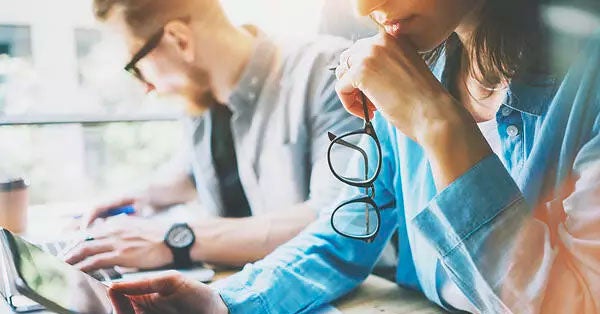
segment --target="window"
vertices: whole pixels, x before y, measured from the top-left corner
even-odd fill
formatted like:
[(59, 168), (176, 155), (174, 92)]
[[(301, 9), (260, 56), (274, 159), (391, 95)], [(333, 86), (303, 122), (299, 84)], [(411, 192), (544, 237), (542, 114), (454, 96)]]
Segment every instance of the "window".
[(125, 123), (77, 124), (4, 126), (0, 128), (0, 173), (16, 175), (24, 175), (31, 181), (30, 202), (36, 204), (55, 202), (83, 201), (109, 194), (125, 193), (145, 184), (154, 174), (154, 170), (167, 163), (179, 148), (175, 143), (179, 143), (181, 134), (178, 122), (141, 122)]
[[(31, 181), (30, 196), (31, 203), (86, 201), (106, 194), (123, 193), (143, 185), (159, 166), (165, 164), (180, 150), (181, 126), (177, 120), (180, 108), (176, 103), (145, 96), (140, 85), (121, 69), (127, 60), (120, 43), (101, 31), (94, 21), (91, 0), (41, 0), (11, 1), (0, 10), (0, 175), (6, 173), (26, 176)], [(322, 0), (291, 1), (269, 0), (224, 0), (223, 4), (235, 24), (254, 23), (267, 32), (280, 35), (316, 33)]]
[(12, 56), (29, 59), (31, 58), (30, 31), (29, 27), (25, 26), (4, 25), (0, 25), (0, 55), (5, 55)]
[[(23, 175), (31, 182), (30, 203), (86, 201), (107, 194), (124, 193), (144, 184), (160, 166), (168, 162), (179, 149), (181, 127), (177, 120), (178, 112), (174, 105), (145, 96), (139, 85), (121, 70), (125, 61), (122, 48), (96, 27), (91, 16), (91, 1), (83, 7), (80, 0), (57, 0), (49, 7), (46, 0), (31, 0), (49, 11), (42, 14), (31, 13), (26, 4), (3, 6), (5, 13), (0, 14), (0, 174)], [(16, 19), (23, 22), (11, 23)]]
[(14, 107), (18, 106), (19, 101), (15, 100), (12, 91), (21, 90), (29, 90), (28, 86), (31, 79), (29, 70), (32, 68), (32, 60), (30, 35), (30, 28), (26, 26), (4, 25), (0, 25), (0, 114), (15, 110)]

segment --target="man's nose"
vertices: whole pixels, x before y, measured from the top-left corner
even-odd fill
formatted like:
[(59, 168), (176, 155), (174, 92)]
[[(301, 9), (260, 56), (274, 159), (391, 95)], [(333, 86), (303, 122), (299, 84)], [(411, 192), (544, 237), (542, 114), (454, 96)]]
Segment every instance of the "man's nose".
[(144, 82), (145, 92), (147, 94), (151, 93), (152, 92), (157, 89), (156, 88), (155, 85), (152, 84), (147, 82)]

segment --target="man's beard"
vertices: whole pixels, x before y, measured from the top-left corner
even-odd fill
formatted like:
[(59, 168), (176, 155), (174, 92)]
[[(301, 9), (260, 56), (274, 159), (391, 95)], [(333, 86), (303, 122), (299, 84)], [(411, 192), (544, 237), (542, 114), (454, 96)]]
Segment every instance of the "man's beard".
[(190, 86), (190, 91), (185, 98), (187, 114), (191, 116), (197, 116), (201, 115), (209, 108), (217, 103), (216, 99), (210, 87), (210, 78), (206, 70), (194, 68), (190, 74), (190, 80), (194, 86)]
[(206, 110), (213, 106), (217, 104), (217, 102), (212, 92), (208, 89), (202, 93), (198, 94), (190, 95), (190, 97), (186, 97), (185, 101), (186, 113), (191, 116), (194, 117), (202, 115)]

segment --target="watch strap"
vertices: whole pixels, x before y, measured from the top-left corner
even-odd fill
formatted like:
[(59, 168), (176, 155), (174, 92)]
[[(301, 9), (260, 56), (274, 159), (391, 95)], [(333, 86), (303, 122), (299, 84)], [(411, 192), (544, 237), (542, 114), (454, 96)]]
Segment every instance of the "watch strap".
[(174, 262), (173, 264), (176, 269), (184, 269), (191, 268), (193, 264), (190, 254), (190, 248), (171, 248), (172, 254), (173, 254)]

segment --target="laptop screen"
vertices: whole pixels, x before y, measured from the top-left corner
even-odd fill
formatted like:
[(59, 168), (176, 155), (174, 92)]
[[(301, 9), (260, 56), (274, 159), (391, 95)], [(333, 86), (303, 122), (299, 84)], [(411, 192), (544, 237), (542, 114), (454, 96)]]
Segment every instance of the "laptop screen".
[(17, 271), (27, 287), (19, 287), (22, 293), (39, 302), (46, 307), (57, 311), (61, 309), (65, 313), (79, 313), (83, 314), (112, 313), (112, 306), (107, 294), (107, 288), (97, 280), (58, 259), (16, 236), (6, 232), (7, 237), (11, 240), (11, 249)]

